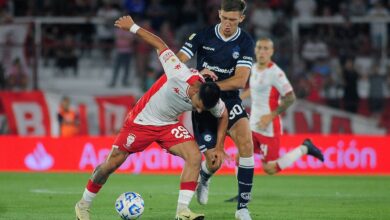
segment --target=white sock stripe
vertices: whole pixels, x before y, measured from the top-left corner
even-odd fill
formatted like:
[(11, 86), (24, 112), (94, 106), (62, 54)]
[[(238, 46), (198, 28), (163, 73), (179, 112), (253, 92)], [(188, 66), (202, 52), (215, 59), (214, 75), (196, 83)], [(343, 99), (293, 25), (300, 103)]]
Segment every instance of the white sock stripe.
[(83, 194), (83, 199), (88, 202), (92, 202), (92, 201), (96, 196), (98, 194), (94, 193), (91, 192), (87, 189), (86, 188)]
[(239, 165), (239, 168), (249, 169), (253, 169), (255, 167), (253, 166), (249, 166)]
[(255, 164), (254, 159), (254, 157), (252, 156), (250, 157), (245, 157), (247, 158), (241, 157), (239, 159), (239, 167), (251, 167), (253, 168)]

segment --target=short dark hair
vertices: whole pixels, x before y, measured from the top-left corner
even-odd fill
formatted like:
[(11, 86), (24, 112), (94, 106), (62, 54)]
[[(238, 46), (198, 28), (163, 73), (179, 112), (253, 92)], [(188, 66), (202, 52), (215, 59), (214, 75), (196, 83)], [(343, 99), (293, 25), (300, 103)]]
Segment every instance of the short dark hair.
[(199, 91), (199, 97), (203, 104), (206, 109), (210, 109), (216, 105), (220, 97), (220, 89), (218, 85), (214, 82), (206, 82), (202, 84)]
[(245, 13), (246, 7), (246, 2), (243, 0), (222, 0), (221, 5), (221, 10), (227, 11), (228, 12), (235, 11), (239, 11), (243, 14)]

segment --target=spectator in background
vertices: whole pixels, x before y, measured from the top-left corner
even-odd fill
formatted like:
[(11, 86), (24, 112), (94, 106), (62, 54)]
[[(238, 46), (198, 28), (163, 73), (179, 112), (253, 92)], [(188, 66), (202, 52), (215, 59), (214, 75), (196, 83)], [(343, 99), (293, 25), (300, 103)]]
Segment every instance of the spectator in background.
[(71, 106), (70, 98), (66, 96), (62, 98), (57, 115), (58, 121), (60, 128), (60, 136), (63, 137), (70, 137), (77, 136), (79, 132), (79, 121), (78, 116), (76, 112)]
[(16, 58), (13, 62), (13, 64), (9, 67), (7, 75), (7, 85), (8, 89), (13, 90), (23, 90), (27, 89), (28, 83), (28, 78), (26, 70), (23, 67), (21, 63), (19, 58)]
[(253, 27), (252, 28), (256, 38), (266, 37), (270, 37), (271, 33), (271, 29), (276, 20), (275, 16), (273, 12), (270, 8), (268, 2), (263, 0), (259, 0), (261, 1), (255, 1), (255, 8), (252, 13), (250, 17), (250, 23), (251, 23)]
[[(146, 70), (148, 66), (148, 63), (150, 59), (150, 55), (152, 51), (152, 49), (149, 44), (148, 44), (143, 41), (136, 40), (136, 48), (135, 48), (137, 56), (136, 57), (136, 61), (137, 75), (138, 73), (140, 77), (141, 76), (142, 81), (144, 81), (146, 77)], [(154, 32), (151, 26), (151, 24), (149, 20), (143, 20), (141, 24), (143, 28), (151, 32)]]
[(100, 47), (102, 47), (103, 54), (106, 61), (110, 60), (111, 48), (114, 42), (114, 28), (112, 24), (114, 20), (118, 18), (120, 16), (120, 12), (116, 9), (114, 8), (110, 2), (111, 1), (106, 0), (104, 3), (103, 7), (100, 8), (97, 13), (97, 17), (104, 19), (104, 23), (97, 26), (97, 37), (100, 44)]
[(180, 16), (181, 20), (180, 18), (181, 25), (190, 25), (196, 23), (198, 19), (198, 12), (197, 10), (198, 6), (195, 1), (196, 0), (185, 0), (185, 1), (182, 7), (181, 6)]
[(168, 21), (164, 21), (161, 25), (160, 30), (160, 35), (163, 40), (168, 44), (173, 51), (177, 51), (178, 49), (178, 45), (175, 39), (175, 32), (172, 28), (170, 23)]
[(352, 113), (356, 113), (357, 112), (360, 99), (358, 95), (357, 87), (359, 76), (357, 72), (354, 67), (352, 58), (348, 58), (345, 62), (344, 67), (342, 71), (344, 84), (344, 95), (343, 97), (344, 109)]
[[(155, 30), (159, 30), (162, 23), (166, 20), (167, 16), (167, 11), (164, 7), (161, 2), (161, 0), (151, 0), (151, 4), (148, 7), (146, 11), (146, 14), (147, 16), (151, 21), (152, 28)], [(165, 39), (163, 40), (167, 40), (169, 39)]]
[(113, 75), (111, 80), (110, 87), (115, 87), (116, 82), (118, 77), (120, 68), (122, 67), (124, 68), (124, 72), (122, 80), (122, 85), (124, 86), (128, 86), (129, 84), (129, 70), (130, 72), (129, 66), (131, 62), (132, 57), (134, 48), (134, 37), (127, 31), (125, 31), (120, 29), (116, 29), (115, 32), (115, 40), (116, 58), (115, 56)]
[(180, 43), (181, 42), (185, 41), (188, 33), (191, 33), (196, 31), (197, 26), (199, 19), (198, 13), (200, 9), (199, 8), (200, 3), (198, 3), (194, 0), (185, 0), (185, 1), (180, 9), (180, 16), (179, 14), (180, 20), (180, 26), (176, 32), (177, 39)]
[(133, 16), (138, 17), (140, 16), (143, 17), (144, 14), (146, 9), (146, 4), (145, 0), (124, 0), (124, 2), (123, 7), (127, 10), (125, 11), (129, 14), (135, 15)]
[(298, 18), (309, 19), (315, 16), (315, 13), (317, 9), (317, 4), (315, 0), (295, 0), (294, 4), (294, 8), (297, 14), (297, 16)]
[[(383, 37), (383, 36), (387, 34), (387, 24), (385, 23), (381, 23), (375, 22), (370, 24), (371, 28), (371, 39), (373, 43), (373, 45), (376, 49), (380, 49), (382, 44)], [(372, 18), (385, 18), (389, 16), (389, 12), (384, 6), (381, 0), (376, 0), (374, 1), (373, 2), (374, 6), (369, 10), (367, 15)]]
[(328, 58), (329, 54), (328, 47), (326, 43), (319, 39), (319, 37), (315, 35), (310, 36), (303, 45), (302, 52), (302, 56), (307, 63), (308, 63), (308, 67), (311, 68), (315, 61), (319, 59), (323, 59)]
[(6, 88), (6, 84), (5, 73), (4, 68), (1, 62), (0, 63), (0, 90), (4, 90)]
[(369, 106), (370, 112), (374, 114), (374, 116), (379, 116), (379, 114), (383, 111), (385, 100), (385, 95), (386, 77), (382, 75), (380, 75), (378, 66), (377, 65), (375, 69), (373, 72), (369, 77)]
[(156, 81), (157, 77), (157, 75), (153, 68), (149, 67), (148, 67), (146, 71), (146, 78), (144, 82), (144, 91), (148, 91), (154, 83)]
[(365, 16), (367, 12), (367, 6), (364, 0), (351, 0), (349, 4), (349, 16)]
[(65, 38), (62, 43), (56, 51), (57, 55), (57, 59), (56, 64), (57, 66), (60, 70), (62, 75), (66, 74), (65, 73), (65, 70), (69, 68), (73, 69), (73, 72), (74, 76), (78, 76), (78, 57), (77, 57), (75, 49), (76, 45), (72, 36), (70, 35), (66, 35)]

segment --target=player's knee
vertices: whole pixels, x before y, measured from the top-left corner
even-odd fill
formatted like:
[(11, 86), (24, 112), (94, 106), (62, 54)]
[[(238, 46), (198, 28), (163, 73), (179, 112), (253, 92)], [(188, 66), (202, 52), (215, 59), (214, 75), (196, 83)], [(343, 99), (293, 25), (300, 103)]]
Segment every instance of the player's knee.
[(241, 142), (240, 143), (238, 147), (239, 147), (239, 153), (241, 157), (249, 157), (253, 155), (253, 145), (251, 140), (250, 139), (248, 140), (244, 140)]

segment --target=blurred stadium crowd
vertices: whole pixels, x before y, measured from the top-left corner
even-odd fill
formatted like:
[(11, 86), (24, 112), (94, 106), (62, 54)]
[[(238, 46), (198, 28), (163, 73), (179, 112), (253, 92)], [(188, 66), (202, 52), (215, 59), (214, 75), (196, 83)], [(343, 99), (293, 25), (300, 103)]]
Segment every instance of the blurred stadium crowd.
[[(256, 39), (263, 36), (271, 37), (275, 43), (274, 61), (284, 69), (296, 91), (298, 97), (355, 113), (384, 117), (385, 112), (389, 112), (390, 68), (387, 55), (390, 51), (389, 23), (371, 22), (352, 22), (352, 18), (389, 19), (390, 0), (347, 0), (343, 1), (325, 0), (248, 0), (247, 18), (242, 26)], [(70, 25), (65, 23), (48, 23), (42, 25), (41, 43), (40, 47), (34, 47), (36, 40), (34, 41), (35, 29), (32, 21), (23, 46), (26, 62), (26, 66), (21, 65), (18, 59), (9, 60), (7, 54), (12, 41), (12, 36), (2, 35), (0, 50), (1, 66), (0, 89), (15, 90), (31, 89), (34, 79), (31, 69), (39, 53), (42, 69), (48, 68), (54, 76), (60, 78), (69, 71), (75, 78), (83, 74), (82, 63), (86, 60), (97, 63), (103, 62), (110, 67), (110, 75), (106, 83), (108, 88), (115, 90), (119, 75), (119, 67), (124, 66), (126, 75), (120, 81), (123, 87), (138, 87), (143, 90), (148, 89), (162, 71), (151, 48), (141, 42), (137, 42), (131, 35), (114, 30), (112, 24), (113, 20), (122, 15), (128, 13), (136, 17), (136, 22), (161, 36), (174, 51), (178, 51), (184, 41), (193, 31), (219, 22), (218, 13), (220, 0), (201, 1), (193, 0), (9, 0), (0, 0), (0, 25), (13, 23), (20, 17), (34, 18), (39, 17), (67, 17), (62, 19), (78, 17), (86, 18), (85, 22)], [(299, 38), (293, 39), (292, 22), (295, 18), (305, 22), (299, 25), (298, 32)], [(341, 22), (331, 23), (310, 23), (317, 17)], [(93, 18), (102, 19), (100, 23), (92, 22)], [(133, 79), (138, 79), (138, 83), (132, 83)], [(38, 68), (37, 75), (41, 74)]]

